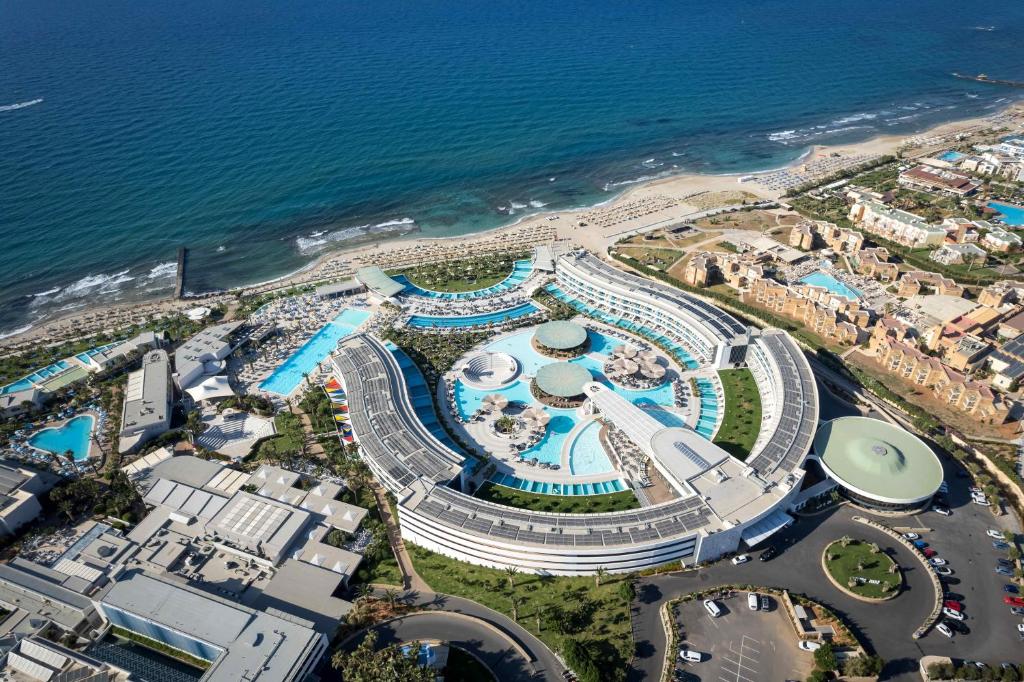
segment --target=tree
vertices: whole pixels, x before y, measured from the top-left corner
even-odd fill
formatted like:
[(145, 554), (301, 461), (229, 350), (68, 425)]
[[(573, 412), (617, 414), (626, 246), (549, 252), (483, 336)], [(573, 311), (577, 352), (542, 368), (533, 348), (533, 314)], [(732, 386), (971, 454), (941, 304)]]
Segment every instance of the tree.
[(399, 593), (396, 589), (392, 588), (388, 588), (384, 593), (384, 598), (387, 603), (392, 610), (394, 610), (396, 606), (399, 597)]
[(860, 676), (865, 677), (878, 675), (884, 666), (884, 662), (880, 657), (876, 656), (861, 655), (856, 657), (848, 659), (843, 663), (842, 668), (843, 674), (847, 676)]
[(518, 568), (514, 566), (507, 566), (504, 570), (508, 580), (510, 590), (514, 590), (516, 586), (515, 581), (515, 577), (519, 572)]
[(821, 647), (814, 652), (814, 658), (816, 666), (823, 671), (832, 671), (836, 669), (837, 665), (837, 660), (831, 642), (824, 642)]
[[(339, 650), (334, 653), (331, 659), (331, 666), (340, 672), (345, 682), (378, 682), (382, 680), (400, 680), (404, 682), (432, 682), (435, 677), (435, 672), (418, 664), (416, 654), (407, 655), (396, 645), (376, 651), (378, 635), (377, 631), (370, 631), (352, 653)], [(418, 646), (410, 649), (416, 651)]]
[(595, 575), (595, 586), (599, 588), (603, 579), (607, 574), (607, 570), (602, 566), (598, 566), (595, 570), (594, 577)]
[(189, 434), (190, 440), (194, 443), (196, 437), (205, 431), (208, 425), (202, 420), (202, 416), (199, 410), (192, 409), (187, 416), (185, 429)]
[(635, 582), (631, 579), (626, 579), (620, 583), (618, 588), (619, 594), (628, 605), (635, 597), (636, 593)]
[(510, 601), (513, 621), (518, 622), (519, 618), (518, 608), (520, 604), (519, 598), (513, 594), (510, 597)]

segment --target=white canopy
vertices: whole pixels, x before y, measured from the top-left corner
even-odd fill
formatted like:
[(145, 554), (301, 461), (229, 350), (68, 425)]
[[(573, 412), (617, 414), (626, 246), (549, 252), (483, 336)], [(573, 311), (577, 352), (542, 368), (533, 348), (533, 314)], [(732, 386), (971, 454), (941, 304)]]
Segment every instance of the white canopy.
[(235, 395), (229, 384), (227, 376), (222, 375), (208, 377), (201, 382), (187, 389), (186, 392), (197, 402), (219, 398), (231, 397)]

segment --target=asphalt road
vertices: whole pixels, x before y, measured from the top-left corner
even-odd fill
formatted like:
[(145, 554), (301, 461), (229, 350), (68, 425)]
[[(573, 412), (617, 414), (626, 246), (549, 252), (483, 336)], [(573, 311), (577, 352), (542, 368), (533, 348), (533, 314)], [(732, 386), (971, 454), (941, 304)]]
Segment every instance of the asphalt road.
[[(374, 628), (381, 634), (377, 644), (381, 647), (399, 642), (423, 639), (440, 639), (466, 650), (482, 661), (497, 677), (500, 682), (556, 682), (562, 679), (561, 675), (564, 668), (550, 650), (541, 641), (507, 617), (475, 602), (458, 597), (424, 592), (409, 591), (402, 594), (401, 600), (427, 610), (406, 616)], [(352, 651), (362, 639), (361, 635), (347, 642), (345, 648)], [(522, 657), (509, 642), (510, 638), (527, 652), (527, 658)], [(470, 616), (474, 620), (469, 620), (452, 614)]]
[[(843, 615), (858, 637), (887, 662), (882, 679), (917, 680), (917, 660), (926, 653), (975, 658), (993, 663), (1022, 660), (1022, 652), (1008, 608), (1002, 604), (1001, 585), (993, 571), (995, 554), (984, 530), (996, 525), (989, 511), (975, 505), (963, 505), (960, 499), (966, 495), (966, 480), (949, 477), (957, 492), (950, 499), (955, 515), (949, 519), (930, 512), (916, 519), (884, 520), (891, 525), (933, 527), (935, 531), (923, 535), (953, 566), (959, 583), (947, 589), (964, 595), (972, 634), (949, 640), (934, 630), (919, 641), (910, 636), (932, 610), (934, 593), (924, 568), (912, 552), (878, 530), (851, 520), (851, 516), (863, 513), (847, 505), (814, 517), (800, 519), (772, 540), (783, 552), (770, 562), (755, 561), (735, 567), (726, 560), (704, 569), (645, 579), (638, 585), (638, 598), (633, 608), (634, 635), (639, 647), (630, 676), (630, 680), (659, 680), (665, 643), (659, 608), (666, 600), (701, 589), (729, 583), (749, 583), (799, 592)], [(861, 602), (845, 595), (832, 585), (820, 568), (820, 556), (829, 543), (844, 535), (873, 541), (890, 550), (904, 571), (905, 589), (897, 599), (879, 604)]]

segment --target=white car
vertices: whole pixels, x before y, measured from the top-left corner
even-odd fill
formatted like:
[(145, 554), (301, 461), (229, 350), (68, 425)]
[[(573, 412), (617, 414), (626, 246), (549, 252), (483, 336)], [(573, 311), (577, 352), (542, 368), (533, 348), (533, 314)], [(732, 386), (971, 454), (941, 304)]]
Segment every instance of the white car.
[(1003, 532), (995, 529), (990, 529), (985, 532), (991, 538), (999, 540), (1004, 540)]
[(954, 574), (951, 568), (945, 567), (936, 567), (935, 570), (938, 575), (945, 576), (949, 576)]
[(984, 491), (979, 487), (975, 486), (971, 486), (968, 490), (973, 494), (977, 493), (981, 493)]
[(945, 623), (941, 623), (936, 626), (936, 630), (948, 638), (953, 638), (953, 632)]
[(821, 648), (821, 643), (807, 640), (801, 640), (798, 644), (799, 649), (806, 651), (813, 652)]
[(702, 604), (711, 617), (715, 618), (719, 617), (722, 613), (721, 609), (714, 600), (704, 600)]
[(933, 510), (937, 513), (944, 516), (952, 516), (952, 511), (944, 507), (934, 507)]
[(944, 616), (953, 620), (962, 621), (966, 618), (964, 616), (962, 613), (947, 607), (944, 607), (942, 612)]
[(940, 557), (936, 556), (937, 557), (933, 557), (928, 561), (934, 566), (941, 567), (947, 565), (947, 561)]
[(750, 592), (747, 597), (749, 610), (754, 611), (759, 610), (759, 601), (758, 596), (755, 592)]
[(747, 562), (751, 559), (747, 554), (742, 554), (736, 556), (731, 559), (732, 565), (739, 565)]
[(912, 540), (916, 540), (920, 539), (920, 535), (916, 533), (912, 532), (907, 532), (902, 534), (905, 539)]
[(701, 662), (703, 659), (703, 654), (699, 652), (692, 650), (680, 650), (679, 655), (680, 659), (689, 662)]
[(1017, 624), (1017, 629), (1019, 633), (1024, 634), (1024, 623), (1021, 623)]
[(972, 502), (977, 505), (988, 507), (992, 505), (986, 498), (982, 497), (977, 497), (972, 499)]

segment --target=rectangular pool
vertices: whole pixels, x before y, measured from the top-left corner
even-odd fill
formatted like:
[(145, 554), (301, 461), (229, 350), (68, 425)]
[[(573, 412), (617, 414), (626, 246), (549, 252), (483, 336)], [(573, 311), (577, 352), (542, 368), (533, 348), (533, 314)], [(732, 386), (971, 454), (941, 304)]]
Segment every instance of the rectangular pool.
[(305, 343), (259, 385), (259, 389), (284, 396), (290, 395), (299, 385), (305, 374), (309, 374), (333, 351), (340, 340), (350, 334), (371, 315), (371, 311), (352, 308), (346, 308)]

